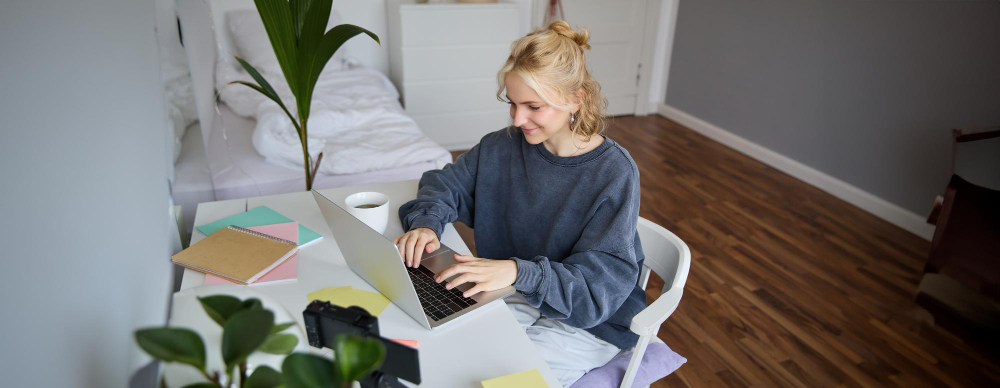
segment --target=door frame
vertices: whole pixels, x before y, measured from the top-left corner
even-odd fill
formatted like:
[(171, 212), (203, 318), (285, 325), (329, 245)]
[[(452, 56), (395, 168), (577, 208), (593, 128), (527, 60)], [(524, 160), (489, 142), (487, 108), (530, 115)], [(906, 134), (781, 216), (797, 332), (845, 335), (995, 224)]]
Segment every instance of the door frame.
[[(665, 99), (669, 77), (669, 70), (676, 26), (677, 15), (680, 0), (647, 0), (642, 42), (640, 46), (640, 80), (637, 91), (634, 115), (641, 116), (656, 113), (659, 105), (665, 103)], [(548, 4), (547, 0), (532, 0), (531, 30), (541, 26), (544, 21)]]

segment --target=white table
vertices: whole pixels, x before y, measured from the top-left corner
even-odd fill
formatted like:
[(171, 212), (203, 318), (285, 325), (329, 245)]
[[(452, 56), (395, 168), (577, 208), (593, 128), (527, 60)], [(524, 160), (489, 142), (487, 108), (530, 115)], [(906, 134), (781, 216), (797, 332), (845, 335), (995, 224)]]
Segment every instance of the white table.
[[(380, 330), (383, 337), (418, 340), (423, 387), (479, 387), (482, 380), (537, 368), (551, 387), (559, 387), (558, 381), (503, 302), (498, 301), (451, 325), (432, 331), (425, 329), (395, 305), (391, 303), (379, 317)], [(308, 303), (306, 294), (323, 288), (348, 285), (358, 289), (376, 290), (349, 269), (311, 193), (299, 192), (277, 195), (203, 203), (198, 206), (194, 225), (202, 225), (264, 205), (321, 234), (323, 239), (301, 249), (299, 253), (299, 273), (297, 281), (247, 286), (276, 300), (294, 316), (300, 328), (304, 328), (302, 313)], [(416, 196), (417, 180), (320, 190), (329, 199), (342, 202), (350, 194), (362, 191), (378, 191), (390, 196), (391, 211), (385, 236), (397, 236), (403, 232), (396, 211), (400, 205)], [(448, 225), (442, 236), (442, 242), (460, 253), (468, 254), (469, 250), (452, 225)], [(203, 284), (203, 273), (184, 269), (181, 291)], [(192, 245), (206, 236), (195, 229), (192, 238)], [(330, 349), (319, 352), (330, 357)]]

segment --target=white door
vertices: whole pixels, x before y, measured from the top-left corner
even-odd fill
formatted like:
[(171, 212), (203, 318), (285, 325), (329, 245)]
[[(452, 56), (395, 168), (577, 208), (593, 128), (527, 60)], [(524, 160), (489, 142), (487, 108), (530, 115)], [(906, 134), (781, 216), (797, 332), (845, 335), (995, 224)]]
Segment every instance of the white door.
[[(590, 50), (586, 52), (588, 67), (592, 75), (601, 85), (603, 94), (609, 101), (608, 115), (626, 115), (635, 113), (639, 81), (641, 52), (646, 16), (647, 0), (562, 0), (565, 19), (573, 28), (586, 28), (590, 33)], [(546, 11), (548, 1), (541, 0), (546, 4)]]

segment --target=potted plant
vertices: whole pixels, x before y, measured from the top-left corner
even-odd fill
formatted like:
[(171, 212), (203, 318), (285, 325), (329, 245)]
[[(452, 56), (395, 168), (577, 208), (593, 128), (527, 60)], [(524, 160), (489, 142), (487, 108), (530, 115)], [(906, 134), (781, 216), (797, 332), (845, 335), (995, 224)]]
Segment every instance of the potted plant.
[(224, 371), (208, 371), (206, 364), (206, 352), (204, 342), (199, 334), (189, 329), (168, 327), (140, 329), (135, 332), (135, 339), (140, 348), (155, 359), (166, 362), (179, 362), (195, 368), (206, 378), (206, 382), (189, 385), (184, 388), (233, 388), (238, 380), (240, 388), (348, 387), (380, 366), (385, 356), (385, 349), (378, 340), (356, 336), (339, 335), (334, 339), (334, 360), (307, 353), (292, 353), (285, 357), (279, 371), (265, 365), (256, 365), (250, 374), (247, 358), (253, 353), (259, 351), (274, 354), (289, 354), (299, 342), (294, 334), (280, 333), (295, 323), (274, 324), (274, 313), (262, 307), (260, 300), (253, 298), (243, 300), (227, 295), (214, 295), (198, 299), (207, 315), (223, 328), (221, 354), (226, 367)]
[(364, 28), (349, 24), (342, 24), (325, 31), (330, 15), (333, 0), (254, 0), (284, 76), (295, 99), (296, 116), (292, 114), (266, 79), (245, 60), (237, 56), (237, 60), (256, 82), (242, 81), (231, 82), (250, 87), (274, 101), (287, 115), (295, 128), (302, 147), (305, 171), (306, 191), (310, 190), (323, 156), (321, 151), (313, 161), (308, 150), (308, 120), (314, 88), (325, 65), (342, 44), (351, 38), (363, 32), (380, 44), (378, 36)]

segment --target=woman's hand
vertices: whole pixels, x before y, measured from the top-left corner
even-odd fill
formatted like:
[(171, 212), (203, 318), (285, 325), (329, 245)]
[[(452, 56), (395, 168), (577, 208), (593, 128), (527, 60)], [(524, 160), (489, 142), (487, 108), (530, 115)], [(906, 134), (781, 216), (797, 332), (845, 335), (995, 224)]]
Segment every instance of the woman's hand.
[(470, 297), (480, 292), (492, 291), (512, 285), (515, 281), (517, 276), (517, 265), (514, 260), (493, 260), (455, 254), (454, 259), (459, 262), (450, 266), (436, 275), (435, 279), (438, 283), (454, 275), (459, 275), (447, 283), (446, 288), (451, 289), (467, 282), (476, 283), (473, 287), (463, 293), (463, 297)]
[(436, 234), (432, 229), (426, 228), (416, 228), (402, 235), (397, 237), (393, 241), (397, 246), (406, 266), (416, 268), (420, 265), (420, 261), (424, 252), (430, 253), (436, 250), (440, 247), (440, 243)]

